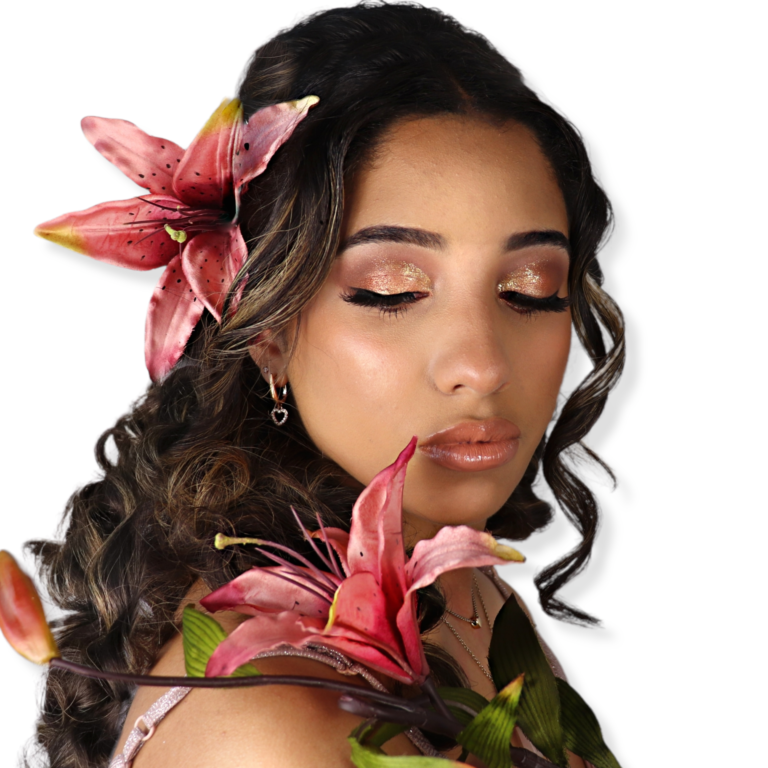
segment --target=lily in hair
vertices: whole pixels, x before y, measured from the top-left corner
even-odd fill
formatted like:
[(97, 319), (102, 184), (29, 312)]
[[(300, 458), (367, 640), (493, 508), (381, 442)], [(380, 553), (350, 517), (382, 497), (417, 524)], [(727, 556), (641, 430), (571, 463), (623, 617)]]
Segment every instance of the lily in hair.
[[(414, 437), (395, 462), (377, 475), (359, 497), (353, 509), (350, 531), (320, 526), (317, 532), (303, 531), (325, 569), (320, 569), (302, 556), (281, 545), (256, 539), (230, 538), (218, 535), (217, 547), (252, 543), (268, 548), (265, 552), (277, 565), (251, 569), (200, 601), (208, 611), (232, 610), (251, 615), (221, 643), (209, 660), (206, 675), (225, 676), (260, 653), (285, 644), (298, 647), (314, 644), (326, 645), (400, 682), (423, 684), (429, 672), (418, 625), (416, 591), (433, 583), (442, 573), (455, 569), (524, 561), (524, 557), (514, 549), (500, 544), (489, 534), (464, 526), (445, 526), (434, 538), (417, 542), (410, 559), (406, 557), (402, 533), (402, 502), (406, 468), (417, 444)], [(291, 555), (294, 562), (267, 550), (271, 549)], [(317, 545), (322, 540), (325, 552)]]
[[(248, 254), (238, 223), (241, 196), (251, 180), (264, 172), (270, 159), (319, 99), (309, 96), (260, 109), (246, 123), (239, 99), (224, 100), (186, 151), (172, 141), (148, 135), (129, 121), (86, 116), (81, 123), (83, 131), (95, 148), (149, 194), (125, 200), (99, 204), (83, 211), (63, 215), (36, 227), (36, 235), (97, 259), (140, 271), (166, 267), (151, 299), (146, 325), (145, 348), (146, 363), (153, 381), (164, 377), (178, 360), (205, 307), (220, 321), (225, 298)], [(239, 297), (236, 293), (232, 301), (233, 309)]]

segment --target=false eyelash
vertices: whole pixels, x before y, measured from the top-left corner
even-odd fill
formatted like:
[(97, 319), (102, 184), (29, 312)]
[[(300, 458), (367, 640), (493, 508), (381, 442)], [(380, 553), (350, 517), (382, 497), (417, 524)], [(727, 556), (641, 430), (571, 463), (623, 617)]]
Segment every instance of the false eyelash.
[(382, 313), (396, 315), (407, 310), (408, 306), (422, 298), (427, 294), (416, 292), (406, 292), (395, 294), (381, 294), (363, 289), (352, 289), (353, 293), (344, 293), (340, 296), (346, 302), (360, 306), (378, 308)]
[(562, 297), (558, 297), (556, 292), (551, 296), (544, 298), (537, 298), (513, 291), (504, 291), (499, 296), (516, 311), (523, 315), (532, 316), (540, 312), (563, 312), (571, 305), (570, 296)]

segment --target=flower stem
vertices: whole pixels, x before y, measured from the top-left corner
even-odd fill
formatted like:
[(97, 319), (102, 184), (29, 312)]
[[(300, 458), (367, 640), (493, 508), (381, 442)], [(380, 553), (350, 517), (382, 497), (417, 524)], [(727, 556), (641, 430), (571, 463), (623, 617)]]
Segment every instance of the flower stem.
[(422, 689), (429, 697), (430, 701), (433, 705), (438, 713), (448, 720), (455, 723), (460, 726), (459, 722), (451, 712), (444, 700), (440, 696), (430, 673), (424, 681), (422, 685)]
[(315, 688), (320, 688), (374, 701), (401, 709), (408, 704), (407, 700), (394, 695), (369, 689), (353, 684), (339, 682), (327, 679), (292, 675), (266, 675), (235, 677), (177, 677), (146, 675), (104, 671), (59, 658), (55, 658), (48, 662), (50, 666), (89, 678), (129, 683), (141, 686), (160, 687), (225, 688), (256, 687), (270, 685), (297, 685)]

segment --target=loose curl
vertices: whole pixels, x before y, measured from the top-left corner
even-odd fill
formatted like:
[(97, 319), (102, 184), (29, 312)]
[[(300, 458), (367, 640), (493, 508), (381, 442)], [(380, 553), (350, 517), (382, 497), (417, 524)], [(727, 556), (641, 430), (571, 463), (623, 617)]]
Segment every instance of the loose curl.
[[(336, 254), (344, 206), (345, 180), (373, 156), (389, 128), (398, 120), (444, 114), (471, 115), (494, 122), (517, 121), (532, 130), (555, 173), (567, 207), (572, 254), (569, 281), (574, 326), (594, 368), (566, 401), (549, 435), (538, 447), (520, 484), (487, 524), (496, 536), (522, 540), (549, 523), (553, 511), (533, 490), (540, 468), (556, 499), (583, 538), (577, 547), (539, 574), (536, 581), (544, 611), (559, 618), (586, 623), (595, 619), (558, 599), (554, 593), (588, 563), (598, 523), (597, 500), (567, 464), (568, 453), (578, 448), (605, 467), (581, 442), (599, 416), (624, 362), (623, 320), (617, 307), (601, 288), (602, 276), (596, 255), (611, 223), (610, 203), (594, 179), (584, 145), (576, 129), (526, 87), (519, 72), (484, 39), (438, 11), (414, 5), (366, 4), (319, 13), (277, 36), (254, 54), (238, 93), (248, 115), (267, 105), (316, 94), (321, 100), (251, 186), (243, 202), (241, 221), (250, 254), (232, 290), (244, 289), (235, 313), (225, 311), (221, 327), (205, 314), (179, 365), (97, 441), (96, 457), (104, 477), (76, 492), (67, 504), (65, 540), (32, 542), (53, 601), (65, 611), (55, 628), (63, 656), (103, 668), (147, 672), (153, 666), (163, 645), (178, 631), (179, 608), (196, 582), (214, 590), (251, 566), (267, 564), (257, 552), (242, 547), (219, 553), (211, 544), (218, 531), (275, 540), (312, 556), (286, 511), (293, 505), (310, 527), (318, 513), (327, 525), (348, 527), (351, 508), (362, 486), (317, 451), (296, 412), (280, 430), (268, 418), (270, 398), (248, 348), (263, 332), (284, 333), (322, 286)], [(51, 670), (36, 739), (41, 752), (55, 768), (97, 768), (107, 765), (133, 692), (127, 685), (79, 678)], [(444, 610), (443, 598), (434, 588), (419, 595), (422, 631), (434, 625)], [(457, 668), (431, 647), (429, 664), (445, 679), (457, 683)]]

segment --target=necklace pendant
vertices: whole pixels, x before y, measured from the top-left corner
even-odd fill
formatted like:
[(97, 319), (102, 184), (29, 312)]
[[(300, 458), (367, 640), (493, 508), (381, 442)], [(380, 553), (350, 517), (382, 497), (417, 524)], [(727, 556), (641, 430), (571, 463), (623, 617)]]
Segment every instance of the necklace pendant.
[(476, 629), (481, 627), (482, 625), (480, 620), (478, 616), (474, 616), (470, 621), (471, 626)]

